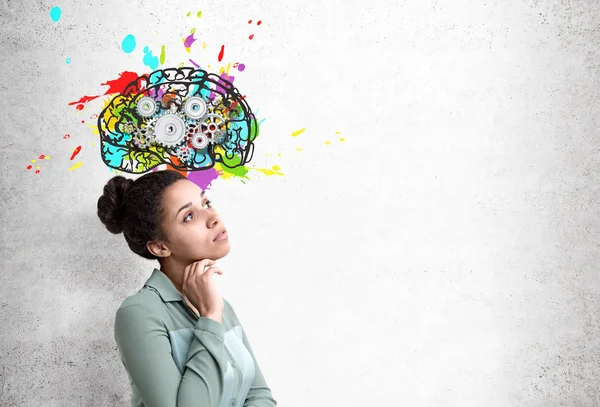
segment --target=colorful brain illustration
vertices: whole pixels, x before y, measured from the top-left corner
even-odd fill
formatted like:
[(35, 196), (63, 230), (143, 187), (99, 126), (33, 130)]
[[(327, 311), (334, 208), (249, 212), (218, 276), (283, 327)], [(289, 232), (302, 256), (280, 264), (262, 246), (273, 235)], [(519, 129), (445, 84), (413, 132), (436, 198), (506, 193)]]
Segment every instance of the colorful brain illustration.
[(125, 87), (124, 91), (111, 99), (98, 117), (98, 128), (101, 140), (101, 156), (107, 166), (129, 173), (144, 173), (161, 164), (168, 164), (177, 170), (197, 171), (211, 168), (217, 163), (230, 168), (242, 166), (251, 160), (254, 146), (253, 141), (258, 136), (258, 124), (246, 101), (232, 83), (219, 76), (200, 69), (184, 67), (158, 70), (146, 75), (142, 75)]

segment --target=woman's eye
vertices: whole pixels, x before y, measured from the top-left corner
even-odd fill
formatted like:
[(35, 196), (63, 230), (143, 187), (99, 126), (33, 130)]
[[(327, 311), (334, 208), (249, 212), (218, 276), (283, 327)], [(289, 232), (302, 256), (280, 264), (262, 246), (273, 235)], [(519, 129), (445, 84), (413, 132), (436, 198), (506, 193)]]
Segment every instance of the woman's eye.
[(189, 213), (184, 219), (184, 223), (185, 222), (191, 217), (192, 217), (193, 213)]
[(212, 208), (212, 202), (211, 200), (207, 200), (205, 204), (210, 205), (208, 206)]

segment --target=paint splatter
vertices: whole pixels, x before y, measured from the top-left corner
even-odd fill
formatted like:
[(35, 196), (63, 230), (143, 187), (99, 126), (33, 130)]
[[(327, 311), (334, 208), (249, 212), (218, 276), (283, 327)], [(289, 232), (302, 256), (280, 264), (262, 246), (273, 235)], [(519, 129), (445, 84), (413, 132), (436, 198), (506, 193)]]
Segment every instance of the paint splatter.
[(70, 160), (73, 160), (81, 150), (81, 146), (79, 146), (75, 148), (70, 158)]
[(196, 29), (192, 29), (191, 32), (192, 33), (183, 40), (185, 49), (188, 53), (191, 52), (191, 47), (193, 43), (198, 39), (194, 38), (195, 30)]
[(295, 131), (290, 135), (293, 137), (295, 137), (302, 133), (307, 129), (303, 128), (301, 129), (300, 129), (296, 131)]
[(78, 104), (76, 107), (77, 111), (78, 109), (79, 111), (84, 109), (84, 105), (82, 104)]
[[(109, 88), (103, 95), (111, 95), (111, 94), (123, 92), (126, 86), (137, 79), (139, 75), (136, 72), (125, 71), (119, 74), (119, 78), (105, 82), (100, 85), (105, 86), (109, 86)], [(101, 95), (97, 95), (93, 96), (83, 96), (78, 100), (70, 103), (67, 105), (72, 105), (83, 104), (87, 103), (101, 96)]]
[[(39, 160), (49, 160), (51, 156), (47, 156), (43, 154), (38, 157)], [(40, 166), (38, 165), (37, 164), (35, 173), (37, 174), (40, 173)], [(28, 170), (32, 169), (34, 167), (31, 165), (29, 165), (25, 168)], [(38, 161), (34, 159), (31, 160), (32, 163), (36, 163)]]
[(66, 58), (66, 63), (69, 64), (71, 63), (71, 58)]
[(70, 134), (65, 134), (63, 137), (63, 139), (69, 139), (70, 138)]
[(69, 168), (69, 171), (72, 171), (80, 167), (81, 167), (82, 163), (83, 162), (79, 162), (73, 165), (73, 166)]
[(201, 18), (202, 14), (202, 11), (198, 11), (197, 13), (197, 17), (200, 18)]
[(121, 45), (122, 49), (125, 53), (131, 53), (136, 47), (136, 42), (135, 37), (131, 34), (126, 35), (123, 40)]
[(152, 55), (152, 51), (150, 51), (148, 46), (147, 45), (144, 49), (144, 53), (145, 55), (143, 59), (143, 63), (151, 69), (153, 70), (157, 68), (159, 64), (159, 58)]
[(54, 22), (58, 22), (61, 17), (62, 13), (62, 11), (60, 7), (56, 6), (50, 10), (50, 17)]
[(189, 63), (190, 61), (196, 68), (200, 68), (200, 66), (195, 62), (191, 59), (189, 59)]
[(243, 64), (239, 64), (238, 66), (238, 70), (241, 72), (245, 70), (245, 64), (241, 63)]
[[(254, 38), (254, 34), (251, 34), (249, 37), (250, 41), (251, 40)], [(257, 25), (261, 25), (262, 21), (260, 19), (257, 23)], [(249, 19), (248, 24), (251, 24), (252, 22), (252, 20), (250, 20)]]
[(165, 45), (162, 45), (161, 50), (160, 59), (160, 63), (161, 65), (164, 64), (165, 58)]
[(223, 58), (224, 50), (224, 45), (222, 45), (218, 56), (218, 61), (221, 62)]

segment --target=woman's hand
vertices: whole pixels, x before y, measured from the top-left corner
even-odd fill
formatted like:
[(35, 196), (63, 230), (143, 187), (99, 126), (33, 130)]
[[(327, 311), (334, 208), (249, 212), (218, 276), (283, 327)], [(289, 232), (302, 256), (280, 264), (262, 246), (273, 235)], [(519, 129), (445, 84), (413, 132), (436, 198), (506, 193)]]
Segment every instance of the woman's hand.
[(212, 277), (214, 273), (222, 275), (222, 270), (216, 267), (209, 267), (215, 264), (215, 261), (210, 259), (203, 259), (186, 266), (183, 277), (182, 290), (185, 298), (197, 309), (201, 316), (211, 318), (221, 322), (224, 306), (223, 300), (217, 289), (215, 282)]

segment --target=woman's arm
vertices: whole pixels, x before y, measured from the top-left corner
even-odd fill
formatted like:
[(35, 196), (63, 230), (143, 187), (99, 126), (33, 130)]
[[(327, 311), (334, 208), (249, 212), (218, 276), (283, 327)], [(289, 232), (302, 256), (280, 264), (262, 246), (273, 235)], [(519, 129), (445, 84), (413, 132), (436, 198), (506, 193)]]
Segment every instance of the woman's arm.
[[(245, 333), (245, 331), (242, 327), (243, 338), (243, 342), (255, 363), (255, 377), (242, 407), (277, 407), (277, 401), (273, 398), (272, 393), (262, 373)], [(236, 314), (231, 305), (228, 301), (224, 299), (224, 303), (229, 307), (233, 318), (234, 324), (242, 326)]]
[(132, 380), (137, 388), (146, 407), (178, 407), (219, 406), (223, 391), (224, 375), (227, 365), (224, 343), (224, 329), (222, 324), (210, 318), (200, 317), (193, 330), (193, 336), (182, 375), (175, 363), (171, 353), (171, 347), (167, 331), (161, 320), (146, 307), (138, 303), (122, 306), (116, 313), (114, 333), (120, 354)]

